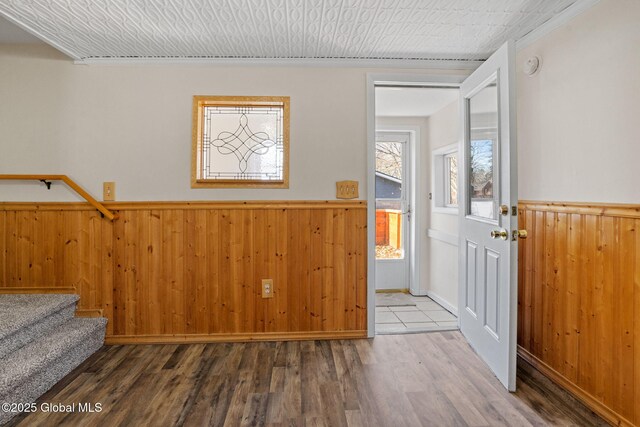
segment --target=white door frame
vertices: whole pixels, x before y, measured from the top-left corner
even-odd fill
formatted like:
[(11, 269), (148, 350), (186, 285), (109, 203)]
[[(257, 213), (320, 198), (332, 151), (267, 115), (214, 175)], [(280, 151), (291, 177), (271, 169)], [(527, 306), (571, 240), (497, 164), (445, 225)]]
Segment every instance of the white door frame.
[[(368, 337), (375, 337), (375, 134), (376, 130), (375, 121), (375, 86), (385, 84), (412, 86), (449, 87), (459, 87), (470, 73), (462, 71), (449, 74), (401, 74), (367, 73), (367, 231), (367, 297), (368, 317), (367, 321)], [(419, 235), (423, 232), (427, 233), (426, 229), (418, 218), (417, 212), (423, 212), (429, 209), (429, 201), (416, 195), (417, 199), (412, 204), (414, 222), (412, 228), (415, 244), (412, 252), (414, 257), (421, 252)], [(416, 261), (414, 270), (410, 276), (414, 280), (418, 280), (420, 276), (420, 263)], [(416, 178), (412, 193), (419, 195), (415, 186), (426, 185)], [(412, 167), (413, 173), (418, 174), (418, 167)], [(412, 162), (417, 162), (419, 158), (415, 155)], [(415, 146), (419, 147), (419, 140), (417, 136)]]

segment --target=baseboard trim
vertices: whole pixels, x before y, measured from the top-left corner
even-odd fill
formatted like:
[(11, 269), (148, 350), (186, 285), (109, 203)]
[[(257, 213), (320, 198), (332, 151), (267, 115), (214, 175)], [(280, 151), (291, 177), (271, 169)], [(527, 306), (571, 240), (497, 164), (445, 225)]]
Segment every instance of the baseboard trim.
[(73, 287), (0, 287), (0, 294), (75, 294), (77, 290)]
[(427, 291), (426, 293), (429, 298), (430, 298), (440, 305), (448, 311), (453, 314), (457, 317), (458, 315), (458, 309), (452, 305), (447, 301), (441, 297), (437, 294), (431, 291)]
[(239, 334), (235, 333), (227, 334), (191, 334), (169, 335), (118, 335), (108, 336), (104, 339), (106, 345), (152, 344), (185, 344), (206, 343), (229, 342), (275, 341), (317, 340), (340, 339), (354, 339), (367, 338), (367, 330), (356, 330), (354, 331), (328, 331), (306, 332), (272, 332)]
[(631, 427), (636, 426), (632, 422), (614, 411), (608, 407), (591, 395), (567, 379), (555, 370), (522, 347), (518, 346), (517, 354), (520, 357), (560, 387), (564, 389), (585, 405), (611, 424), (617, 426), (627, 426)]

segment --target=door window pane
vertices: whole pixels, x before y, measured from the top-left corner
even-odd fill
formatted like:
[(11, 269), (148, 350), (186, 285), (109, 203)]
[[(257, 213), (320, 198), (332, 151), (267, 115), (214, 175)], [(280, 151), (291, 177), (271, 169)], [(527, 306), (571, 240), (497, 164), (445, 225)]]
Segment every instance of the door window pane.
[(468, 151), (469, 161), (469, 193), (470, 201), (468, 214), (493, 220), (497, 219), (497, 208), (498, 204), (497, 193), (497, 176), (495, 168), (499, 165), (497, 153), (498, 130), (498, 98), (496, 82), (494, 81), (468, 100), (470, 130)]
[(376, 259), (402, 259), (404, 256), (402, 236), (403, 237), (402, 204), (401, 200), (376, 200)]
[(389, 199), (400, 199), (402, 195), (402, 179), (403, 173), (402, 156), (403, 144), (399, 142), (376, 142), (376, 198)]
[(404, 259), (403, 241), (404, 237), (403, 211), (406, 187), (403, 186), (403, 177), (406, 172), (403, 164), (405, 143), (387, 139), (382, 135), (377, 135), (376, 148), (376, 172), (375, 176), (376, 208), (376, 259)]

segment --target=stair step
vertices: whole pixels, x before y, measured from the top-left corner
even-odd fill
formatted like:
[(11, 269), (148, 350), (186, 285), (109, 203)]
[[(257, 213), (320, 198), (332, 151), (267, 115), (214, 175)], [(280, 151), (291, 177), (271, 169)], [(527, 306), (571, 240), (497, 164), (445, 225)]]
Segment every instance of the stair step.
[(0, 295), (0, 359), (11, 353), (30, 342), (44, 336), (50, 331), (73, 317), (79, 296), (70, 294), (13, 294), (9, 295)]
[[(0, 361), (0, 402), (18, 402), (22, 403), (33, 402), (56, 383), (95, 352), (103, 345), (107, 320), (103, 318), (72, 318), (52, 330), (46, 335), (20, 348)], [(0, 413), (0, 424), (6, 421), (14, 414)]]

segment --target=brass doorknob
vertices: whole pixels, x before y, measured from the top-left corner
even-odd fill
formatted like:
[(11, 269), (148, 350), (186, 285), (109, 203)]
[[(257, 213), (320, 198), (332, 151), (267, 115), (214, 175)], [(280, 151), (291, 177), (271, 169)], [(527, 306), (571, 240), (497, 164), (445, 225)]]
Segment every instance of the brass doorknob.
[(491, 233), (491, 237), (494, 239), (498, 239), (507, 240), (508, 238), (508, 233), (506, 230), (502, 229), (503, 230), (492, 230)]
[(528, 237), (528, 233), (527, 230), (514, 230), (513, 233), (513, 240), (515, 240), (518, 238), (522, 239), (526, 239)]

